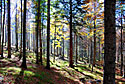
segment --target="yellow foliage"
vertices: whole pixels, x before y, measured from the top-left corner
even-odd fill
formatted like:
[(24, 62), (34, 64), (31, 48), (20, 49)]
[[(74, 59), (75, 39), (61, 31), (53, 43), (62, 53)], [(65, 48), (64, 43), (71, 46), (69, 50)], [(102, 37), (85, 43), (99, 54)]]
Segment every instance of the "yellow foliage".
[(64, 40), (69, 40), (71, 38), (64, 38)]
[(89, 35), (85, 32), (80, 32), (80, 34), (84, 36)]

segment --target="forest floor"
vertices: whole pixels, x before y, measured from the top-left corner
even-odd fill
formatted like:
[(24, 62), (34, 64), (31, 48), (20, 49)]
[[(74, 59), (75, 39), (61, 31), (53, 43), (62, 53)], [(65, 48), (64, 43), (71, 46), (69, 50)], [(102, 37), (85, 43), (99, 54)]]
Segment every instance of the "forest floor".
[[(6, 58), (0, 58), (0, 84), (102, 84), (103, 78), (103, 68), (102, 66), (98, 66), (94, 67), (93, 72), (91, 72), (91, 68), (89, 66), (86, 62), (82, 62), (78, 61), (77, 66), (76, 64), (74, 68), (71, 68), (67, 65), (69, 65), (67, 59), (63, 60), (59, 59), (59, 57), (56, 57), (56, 62), (52, 62), (52, 58), (51, 61), (51, 68), (52, 69), (48, 70), (45, 68), (46, 64), (45, 55), (43, 58), (43, 65), (41, 65), (35, 64), (35, 54), (33, 53), (28, 52), (27, 55), (27, 69), (24, 69), (20, 68), (20, 66), (22, 62), (20, 59), (20, 61), (18, 60), (19, 56), (19, 53), (13, 53), (12, 58), (10, 59), (7, 58), (7, 51), (6, 53), (5, 51), (4, 55)], [(124, 79), (119, 75), (120, 73), (119, 69), (116, 69), (116, 84), (125, 84), (125, 79)]]

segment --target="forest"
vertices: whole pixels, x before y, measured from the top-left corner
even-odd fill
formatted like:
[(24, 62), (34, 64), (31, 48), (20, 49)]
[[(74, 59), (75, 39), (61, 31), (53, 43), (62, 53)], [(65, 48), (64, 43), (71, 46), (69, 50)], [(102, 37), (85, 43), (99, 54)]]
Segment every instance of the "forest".
[(0, 84), (125, 84), (125, 0), (0, 0)]

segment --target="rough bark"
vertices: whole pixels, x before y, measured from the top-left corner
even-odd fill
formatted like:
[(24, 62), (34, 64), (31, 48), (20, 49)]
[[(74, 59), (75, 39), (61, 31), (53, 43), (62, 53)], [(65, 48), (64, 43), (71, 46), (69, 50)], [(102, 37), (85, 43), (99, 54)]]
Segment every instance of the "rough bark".
[(105, 52), (104, 55), (104, 75), (103, 84), (115, 84), (115, 63), (116, 47), (116, 37), (115, 22), (115, 6), (116, 0), (105, 0), (104, 5), (104, 29), (105, 27), (104, 36), (105, 41), (104, 39), (105, 46), (104, 51)]

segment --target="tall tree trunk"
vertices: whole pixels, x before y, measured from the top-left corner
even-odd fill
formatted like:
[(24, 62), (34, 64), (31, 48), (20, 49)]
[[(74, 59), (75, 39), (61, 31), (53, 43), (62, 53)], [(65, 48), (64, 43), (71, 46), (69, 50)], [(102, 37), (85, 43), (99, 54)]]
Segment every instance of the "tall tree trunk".
[(104, 36), (104, 42), (105, 44), (104, 53), (105, 51), (104, 56), (104, 75), (103, 84), (115, 84), (115, 63), (116, 47), (116, 37), (115, 22), (115, 6), (116, 0), (105, 0), (104, 5), (104, 18), (105, 16), (104, 21), (104, 29), (105, 27)]
[(26, 61), (26, 4), (27, 0), (24, 0), (24, 10), (23, 23), (23, 56), (22, 65), (20, 65), (24, 68), (27, 68)]
[[(38, 5), (39, 17), (39, 37), (40, 41), (39, 39), (40, 43), (40, 58), (41, 66), (43, 64), (42, 57), (42, 45), (41, 32), (41, 19), (40, 6), (40, 0), (38, 1)], [(42, 20), (42, 31), (43, 29), (43, 18)], [(44, 14), (44, 10), (43, 8), (43, 12)], [(43, 34), (43, 31), (42, 32)]]
[(93, 48), (92, 37), (90, 39), (91, 43), (91, 47), (90, 52), (91, 50), (90, 57), (90, 64), (94, 63), (92, 62), (93, 60)]
[(59, 47), (57, 47), (57, 57), (59, 54)]
[(81, 49), (80, 50), (81, 46), (80, 36), (79, 38), (79, 42), (78, 40), (79, 44), (79, 59), (78, 59), (80, 62), (80, 51)]
[(39, 57), (38, 52), (38, 31), (39, 27), (40, 15), (40, 1), (38, 1), (38, 6), (37, 11), (38, 9), (37, 17), (37, 21), (36, 34), (36, 51), (35, 49), (36, 55), (36, 64), (40, 63), (39, 62), (39, 61), (38, 57), (39, 59), (38, 55)]
[(4, 37), (4, 29), (5, 17), (5, 0), (4, 1), (4, 9), (3, 22), (3, 30), (2, 37), (3, 35), (2, 42), (2, 52), (1, 57), (3, 57), (3, 49)]
[(58, 48), (60, 49), (60, 54), (58, 55), (62, 55), (62, 48)]
[(77, 48), (78, 43), (77, 34), (76, 35), (76, 65), (77, 63), (78, 58), (77, 51), (78, 51)]
[[(124, 60), (123, 65), (123, 69), (124, 67), (123, 72), (123, 76), (125, 79), (125, 57), (124, 55), (123, 62)], [(124, 46), (125, 46), (125, 45), (124, 44)]]
[(70, 61), (69, 66), (73, 68), (73, 51), (72, 38), (72, 0), (70, 0), (70, 54), (69, 63)]
[[(26, 42), (26, 49), (28, 49), (29, 41), (28, 43), (29, 39), (28, 30), (26, 30), (26, 39), (27, 37)], [(35, 39), (35, 41), (36, 41), (36, 40)]]
[(16, 34), (16, 51), (18, 51), (18, 31), (17, 33), (18, 29), (18, 25), (17, 16), (17, 2), (16, 4), (16, 18), (15, 16), (16, 28), (15, 32)]
[(101, 41), (99, 36), (99, 62), (100, 60), (101, 55), (100, 57), (101, 54), (100, 49), (100, 41)]
[[(53, 62), (55, 62), (55, 55), (56, 49), (55, 48), (56, 44), (55, 46), (56, 34), (56, 23), (55, 24), (55, 28), (54, 37), (54, 55)], [(55, 23), (56, 22), (56, 17), (55, 15)]]
[(65, 53), (64, 52), (65, 52), (64, 48), (65, 50), (65, 45), (64, 41), (65, 42), (63, 37), (63, 52), (62, 60), (64, 60), (64, 57)]
[(73, 42), (74, 40), (73, 49), (73, 56), (75, 56), (75, 44), (76, 46), (75, 42), (76, 38), (76, 33), (74, 31), (74, 35)]
[(90, 60), (89, 49), (89, 41), (88, 44), (88, 50), (87, 48), (88, 52), (88, 61), (87, 59), (88, 63), (90, 63), (89, 60)]
[(94, 53), (93, 62), (93, 66), (95, 66), (96, 58), (96, 23), (95, 10), (95, 1), (94, 4)]
[(49, 69), (50, 69), (50, 0), (48, 0), (48, 4), (47, 17), (47, 64), (46, 68)]
[(123, 74), (122, 69), (123, 71), (123, 52), (122, 54), (123, 50), (123, 46), (122, 48), (123, 45), (123, 41), (122, 43), (123, 39), (122, 41), (123, 36), (122, 33), (123, 28), (122, 21), (122, 14), (123, 16), (122, 11), (121, 9), (121, 62), (120, 73), (121, 77)]
[(52, 42), (50, 42), (51, 48), (51, 56), (52, 54), (53, 49), (52, 46)]
[(31, 33), (29, 31), (29, 43), (28, 48), (30, 52), (30, 46), (31, 42), (30, 44), (31, 38)]
[(8, 0), (8, 58), (11, 58), (11, 30), (10, 26), (11, 28), (11, 24), (10, 21), (11, 21), (10, 18), (11, 20), (10, 15), (10, 0)]
[(2, 24), (2, 0), (0, 2), (0, 9), (1, 7), (0, 11), (1, 15), (0, 13), (0, 26), (1, 24), (0, 29), (0, 55), (2, 55), (1, 46), (1, 36)]
[(35, 27), (33, 30), (34, 34), (33, 32), (33, 50), (34, 52), (36, 48), (35, 45)]
[[(8, 39), (7, 33), (8, 22), (7, 19), (6, 19), (6, 23), (5, 24), (7, 24), (7, 25), (5, 25), (5, 46), (7, 46), (7, 37)], [(6, 14), (6, 18), (9, 17), (7, 15), (8, 13)], [(7, 10), (6, 11), (7, 13)]]

